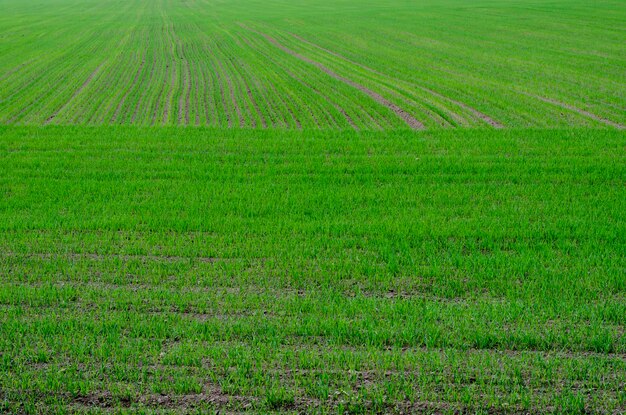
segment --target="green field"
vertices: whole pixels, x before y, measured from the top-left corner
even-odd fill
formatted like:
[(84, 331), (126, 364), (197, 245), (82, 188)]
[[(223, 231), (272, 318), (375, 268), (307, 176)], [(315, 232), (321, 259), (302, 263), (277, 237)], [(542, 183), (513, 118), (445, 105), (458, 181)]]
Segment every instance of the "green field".
[(0, 0), (0, 124), (72, 124), (205, 125), (227, 127), (378, 129), (406, 128), (407, 123), (397, 110), (414, 117), (413, 128), (480, 127), (586, 127), (626, 125), (626, 43), (625, 39), (626, 7), (623, 0), (590, 2), (579, 0), (544, 2), (529, 0), (482, 0), (471, 4), (466, 0), (426, 0), (422, 3), (399, 0), (313, 0), (305, 2), (242, 0), (49, 0)]
[(626, 414), (626, 5), (625, 1), (443, 0), (409, 1), (105, 0), (0, 0), (0, 414), (351, 413)]

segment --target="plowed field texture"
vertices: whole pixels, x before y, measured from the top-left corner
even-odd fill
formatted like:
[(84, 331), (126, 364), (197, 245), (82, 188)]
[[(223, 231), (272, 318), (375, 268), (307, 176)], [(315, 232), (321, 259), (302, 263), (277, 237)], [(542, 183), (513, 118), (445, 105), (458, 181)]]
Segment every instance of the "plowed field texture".
[(338, 414), (625, 414), (626, 405), (626, 1), (619, 0), (0, 0), (0, 414), (160, 414), (265, 413)]

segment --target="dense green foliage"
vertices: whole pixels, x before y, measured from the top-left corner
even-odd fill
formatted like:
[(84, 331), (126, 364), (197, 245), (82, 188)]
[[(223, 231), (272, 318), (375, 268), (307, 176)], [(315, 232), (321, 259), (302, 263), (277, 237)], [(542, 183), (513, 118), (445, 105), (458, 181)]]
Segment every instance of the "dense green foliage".
[(626, 8), (621, 0), (494, 1), (438, 0), (415, 1), (395, 0), (335, 1), (233, 0), (0, 0), (0, 124), (94, 124), (195, 125), (292, 128), (388, 129), (408, 126), (398, 109), (415, 118), (414, 128), (481, 126), (528, 127), (625, 126), (626, 79), (626, 44), (623, 29), (626, 23)]
[(614, 130), (509, 130), (402, 132), (300, 132), (114, 127), (6, 127), (0, 130), (0, 403), (7, 412), (66, 410), (108, 411), (220, 409), (381, 412), (478, 410), (552, 412), (617, 411), (625, 409), (626, 305), (625, 133)]

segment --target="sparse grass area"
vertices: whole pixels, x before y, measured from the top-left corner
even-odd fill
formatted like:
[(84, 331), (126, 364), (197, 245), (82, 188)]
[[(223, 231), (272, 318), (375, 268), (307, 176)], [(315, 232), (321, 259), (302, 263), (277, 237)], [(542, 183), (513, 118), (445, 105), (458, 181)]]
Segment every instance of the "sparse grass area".
[(491, 412), (618, 413), (626, 409), (626, 258), (625, 132), (613, 130), (480, 130), (409, 132), (297, 132), (165, 128), (1, 127), (0, 140), (0, 411), (10, 413), (92, 412), (147, 413), (241, 410), (293, 412)]

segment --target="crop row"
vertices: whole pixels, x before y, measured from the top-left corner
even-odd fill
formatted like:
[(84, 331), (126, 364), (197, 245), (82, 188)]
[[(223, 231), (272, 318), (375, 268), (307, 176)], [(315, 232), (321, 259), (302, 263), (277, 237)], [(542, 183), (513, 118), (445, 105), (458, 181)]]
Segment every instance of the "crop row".
[[(310, 16), (295, 5), (302, 17), (298, 24), (290, 23), (289, 8), (251, 3), (248, 10), (205, 2), (144, 1), (89, 3), (80, 7), (80, 19), (72, 10), (73, 0), (58, 0), (58, 7), (32, 11), (33, 3), (9, 3), (9, 17), (0, 19), (0, 28), (8, 39), (0, 49), (5, 57), (0, 65), (0, 122), (7, 124), (76, 124), (203, 125), (252, 128), (324, 128), (365, 130), (396, 128), (570, 126), (604, 126), (622, 128), (626, 123), (623, 113), (624, 84), (619, 75), (619, 46), (611, 35), (613, 28), (589, 17), (588, 22), (602, 25), (577, 39), (581, 47), (596, 47), (595, 53), (569, 60), (558, 56), (536, 39), (519, 40), (519, 32), (525, 30), (527, 23), (511, 23), (502, 35), (507, 42), (490, 45), (479, 25), (493, 19), (470, 8), (462, 13), (477, 20), (461, 32), (455, 27), (459, 19), (454, 9), (440, 6), (435, 17), (432, 4), (425, 9), (401, 9), (390, 17), (370, 4), (372, 12), (314, 19), (323, 4), (313, 3)], [(578, 34), (573, 30), (558, 32), (558, 21), (540, 31), (544, 43), (573, 45)], [(513, 51), (522, 54), (535, 44), (546, 66), (540, 68), (531, 61), (523, 69), (510, 57)], [(584, 71), (605, 55), (612, 56), (602, 61), (605, 71), (588, 76)], [(546, 19), (541, 10), (524, 10), (528, 18)], [(555, 91), (548, 90), (532, 78), (548, 78)], [(446, 31), (435, 32), (434, 17)], [(429, 36), (438, 49), (424, 43), (424, 36)], [(478, 53), (488, 45), (493, 49), (487, 54)], [(562, 16), (562, 24), (573, 16)], [(601, 45), (595, 40), (608, 39)]]

